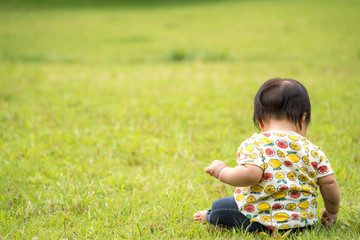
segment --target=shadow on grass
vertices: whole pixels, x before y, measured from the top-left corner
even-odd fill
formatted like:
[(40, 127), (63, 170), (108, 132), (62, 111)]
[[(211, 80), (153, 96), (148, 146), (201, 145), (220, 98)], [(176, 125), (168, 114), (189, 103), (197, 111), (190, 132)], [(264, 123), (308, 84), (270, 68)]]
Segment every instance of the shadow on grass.
[(177, 49), (174, 49), (169, 51), (164, 54), (163, 60), (167, 62), (179, 62), (194, 61), (215, 62), (233, 61), (234, 57), (230, 55), (230, 53), (225, 51), (217, 52), (207, 50), (189, 51)]

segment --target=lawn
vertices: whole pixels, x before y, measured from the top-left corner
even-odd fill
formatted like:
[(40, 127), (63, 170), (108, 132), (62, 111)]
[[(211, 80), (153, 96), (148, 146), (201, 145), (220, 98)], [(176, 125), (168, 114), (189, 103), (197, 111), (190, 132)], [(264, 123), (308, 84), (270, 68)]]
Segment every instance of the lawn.
[[(259, 0), (221, 1), (150, 1), (102, 2), (97, 0), (72, 2), (56, 0), (0, 2), (0, 239), (50, 239), (54, 238), (89, 239), (125, 238), (164, 239), (253, 239), (261, 236), (236, 231), (226, 230), (192, 222), (192, 214), (198, 210), (209, 209), (214, 199), (233, 195), (234, 187), (226, 186), (205, 174), (203, 169), (215, 159), (221, 159), (231, 166), (236, 166), (236, 151), (242, 141), (257, 131), (252, 122), (253, 99), (257, 90), (265, 80), (275, 77), (285, 77), (297, 79), (307, 87), (312, 101), (312, 120), (308, 133), (309, 140), (320, 146), (332, 163), (339, 185), (342, 197), (338, 223), (330, 229), (319, 225), (313, 230), (292, 236), (297, 239), (360, 239), (360, 233), (360, 89), (360, 2), (356, 0), (274, 1)], [(323, 202), (319, 200), (318, 215), (323, 211)]]

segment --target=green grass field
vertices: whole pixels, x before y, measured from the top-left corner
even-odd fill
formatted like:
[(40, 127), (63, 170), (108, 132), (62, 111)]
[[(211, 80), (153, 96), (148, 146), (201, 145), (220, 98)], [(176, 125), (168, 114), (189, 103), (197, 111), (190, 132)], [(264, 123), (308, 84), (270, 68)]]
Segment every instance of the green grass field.
[[(236, 166), (236, 152), (240, 143), (256, 131), (252, 121), (253, 99), (257, 90), (265, 80), (275, 77), (285, 77), (297, 79), (307, 87), (312, 101), (312, 121), (307, 136), (322, 148), (330, 160), (335, 171), (342, 197), (338, 223), (330, 228), (320, 227), (292, 236), (297, 239), (360, 239), (360, 233), (360, 38), (360, 2), (356, 0), (310, 1), (261, 0), (178, 2), (129, 2), (122, 3), (91, 1), (71, 2), (34, 0), (30, 2), (0, 2), (0, 239), (49, 239), (56, 238), (79, 239), (106, 239), (110, 238), (149, 239), (253, 239), (261, 236), (216, 228), (192, 222), (192, 214), (198, 210), (209, 209), (215, 199), (233, 194), (234, 187), (224, 185), (204, 173), (203, 169), (215, 159), (221, 159), (231, 166)], [(323, 210), (323, 203), (319, 200), (318, 214)]]

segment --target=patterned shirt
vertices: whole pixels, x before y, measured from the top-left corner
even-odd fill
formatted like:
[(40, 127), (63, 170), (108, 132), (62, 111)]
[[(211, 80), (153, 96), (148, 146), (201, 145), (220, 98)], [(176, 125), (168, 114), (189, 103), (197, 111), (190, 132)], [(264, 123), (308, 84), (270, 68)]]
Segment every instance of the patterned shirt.
[(330, 163), (323, 152), (306, 138), (294, 132), (282, 131), (269, 131), (259, 134), (255, 134), (241, 144), (238, 150), (238, 164), (250, 164), (258, 166), (262, 168), (264, 172), (261, 181), (254, 185), (247, 187), (238, 187), (235, 191), (234, 196), (240, 211), (252, 221), (258, 222), (273, 230), (276, 227), (283, 229), (302, 227), (315, 224), (317, 220), (316, 210), (317, 204), (316, 198), (317, 194), (317, 178), (333, 174)]

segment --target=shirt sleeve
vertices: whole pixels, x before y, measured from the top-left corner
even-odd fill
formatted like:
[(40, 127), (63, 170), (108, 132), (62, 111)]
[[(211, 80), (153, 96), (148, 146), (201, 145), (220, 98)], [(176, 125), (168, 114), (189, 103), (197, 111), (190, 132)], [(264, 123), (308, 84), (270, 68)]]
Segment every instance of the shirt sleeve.
[(254, 165), (260, 167), (264, 170), (265, 169), (264, 162), (264, 157), (262, 152), (258, 146), (259, 144), (253, 139), (248, 139), (243, 142), (238, 149), (237, 155), (238, 157), (237, 163), (240, 165), (245, 164), (249, 164)]
[(321, 150), (317, 150), (319, 155), (319, 159), (320, 159), (316, 169), (316, 172), (317, 178), (325, 177), (326, 176), (334, 173), (334, 171), (332, 170), (330, 162), (323, 152)]

